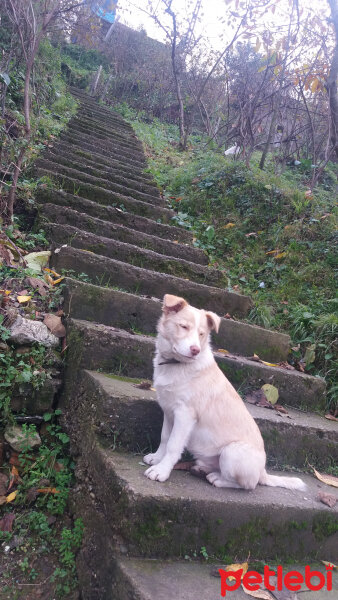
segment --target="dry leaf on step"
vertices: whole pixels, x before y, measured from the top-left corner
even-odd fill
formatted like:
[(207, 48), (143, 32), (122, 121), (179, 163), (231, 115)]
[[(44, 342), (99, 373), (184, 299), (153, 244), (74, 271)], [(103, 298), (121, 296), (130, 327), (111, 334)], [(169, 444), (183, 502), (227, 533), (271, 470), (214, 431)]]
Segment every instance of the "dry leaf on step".
[(329, 414), (327, 414), (326, 413), (325, 418), (329, 420), (338, 421), (338, 418), (333, 415)]
[[(244, 576), (248, 570), (248, 562), (243, 562), (245, 563), (236, 563), (229, 565), (225, 566), (224, 569), (226, 571), (231, 571), (235, 572), (242, 569), (242, 573), (241, 578), (242, 580)], [(228, 579), (230, 581), (235, 580), (235, 576), (229, 576)]]
[(326, 566), (331, 567), (333, 567), (333, 569), (338, 569), (338, 565), (335, 565), (334, 563), (322, 560), (320, 562)]
[(266, 384), (264, 385), (263, 385), (261, 389), (262, 389), (266, 397), (266, 398), (270, 404), (275, 405), (279, 397), (279, 393), (277, 388), (274, 386), (270, 384)]
[(47, 314), (44, 319), (43, 322), (53, 334), (57, 337), (61, 338), (65, 336), (66, 335), (66, 331), (64, 325), (62, 324), (61, 317), (58, 316), (54, 314)]
[(327, 493), (325, 492), (319, 491), (317, 498), (324, 504), (325, 504), (331, 508), (333, 508), (337, 502), (337, 498), (332, 494)]
[(174, 470), (177, 470), (190, 471), (193, 466), (195, 465), (195, 461), (181, 461), (183, 462), (179, 462), (174, 466)]
[(134, 384), (134, 387), (141, 389), (150, 390), (152, 385), (150, 381), (143, 381), (138, 384)]
[(338, 488), (338, 477), (324, 473), (324, 474), (319, 473), (316, 469), (313, 469), (314, 471), (315, 476), (321, 481), (326, 484)]
[(258, 598), (264, 600), (274, 600), (273, 596), (272, 596), (268, 590), (264, 589), (252, 590), (247, 590), (242, 583), (242, 588), (245, 593), (255, 598)]

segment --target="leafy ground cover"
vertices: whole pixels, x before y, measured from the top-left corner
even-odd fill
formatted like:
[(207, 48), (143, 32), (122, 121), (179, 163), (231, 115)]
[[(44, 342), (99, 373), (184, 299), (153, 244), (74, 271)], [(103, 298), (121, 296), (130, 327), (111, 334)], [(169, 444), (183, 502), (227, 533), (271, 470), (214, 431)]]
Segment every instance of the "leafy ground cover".
[(196, 245), (207, 251), (211, 263), (226, 272), (229, 290), (247, 294), (253, 298), (254, 306), (248, 320), (265, 327), (287, 332), (291, 335), (293, 346), (289, 361), (299, 370), (324, 377), (328, 384), (328, 404), (334, 413), (338, 393), (337, 374), (337, 334), (338, 328), (335, 265), (337, 250), (335, 234), (337, 197), (337, 165), (329, 164), (319, 185), (312, 192), (309, 188), (313, 167), (310, 160), (301, 160), (299, 165), (288, 165), (283, 172), (278, 174), (279, 167), (271, 154), (264, 171), (258, 169), (259, 153), (255, 153), (249, 167), (243, 161), (224, 156), (219, 149), (206, 144), (206, 140), (196, 134), (191, 136), (189, 149), (185, 152), (178, 151), (178, 129), (157, 120), (151, 121), (124, 104), (116, 107), (132, 125), (145, 146), (149, 162), (149, 168), (176, 213), (174, 222), (193, 231)]

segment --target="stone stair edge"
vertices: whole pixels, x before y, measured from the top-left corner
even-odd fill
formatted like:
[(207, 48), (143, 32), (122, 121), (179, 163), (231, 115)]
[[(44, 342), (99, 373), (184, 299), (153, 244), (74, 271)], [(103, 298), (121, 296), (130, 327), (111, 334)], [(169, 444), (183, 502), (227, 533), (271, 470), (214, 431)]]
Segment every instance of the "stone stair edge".
[(91, 175), (98, 177), (100, 177), (94, 173), (102, 173), (101, 177), (110, 181), (116, 182), (126, 186), (128, 188), (151, 193), (157, 194), (161, 191), (155, 183), (151, 184), (151, 181), (132, 178), (129, 173), (123, 174), (117, 169), (112, 169), (107, 166), (109, 165), (101, 165), (99, 166), (92, 161), (81, 159), (80, 155), (74, 157), (74, 153), (63, 153), (62, 156), (49, 150), (49, 152), (45, 152), (43, 156), (43, 160), (53, 163), (59, 163), (66, 166), (68, 165)]
[(157, 190), (157, 195), (150, 195), (137, 189), (133, 189), (127, 186), (102, 178), (94, 176), (73, 167), (68, 167), (59, 163), (45, 159), (41, 157), (41, 158), (37, 160), (35, 168), (53, 171), (54, 169), (54, 175), (58, 177), (65, 175), (66, 177), (76, 179), (85, 183), (89, 183), (94, 186), (104, 188), (109, 191), (115, 192), (124, 197), (134, 199), (164, 207), (165, 207), (165, 201), (160, 196), (159, 190)]
[(51, 262), (55, 269), (71, 269), (79, 273), (86, 273), (93, 284), (100, 277), (102, 282), (109, 287), (118, 286), (125, 291), (151, 295), (162, 299), (165, 293), (169, 293), (182, 296), (199, 308), (203, 308), (208, 301), (209, 310), (214, 310), (214, 312), (224, 314), (228, 312), (234, 316), (242, 317), (248, 313), (252, 305), (252, 301), (249, 297), (225, 290), (219, 287), (210, 286), (183, 278), (154, 271), (139, 267), (110, 258), (101, 256), (75, 248), (67, 246), (60, 249), (59, 253), (54, 253), (51, 258)]
[[(119, 448), (136, 453), (142, 447), (144, 454), (159, 445), (163, 414), (156, 401), (156, 389), (142, 389), (138, 387), (139, 381), (126, 377), (110, 375), (100, 372), (84, 370), (82, 379), (86, 384), (86, 393), (82, 394), (82, 405), (88, 397), (88, 410), (94, 400), (95, 422), (99, 422), (97, 433), (106, 442), (113, 438)], [(253, 405), (244, 401), (245, 406), (256, 421), (264, 438), (269, 468), (280, 468), (284, 470), (290, 467), (308, 471), (313, 467), (322, 471), (330, 468), (338, 462), (338, 443), (335, 424), (316, 413), (306, 412), (288, 407), (287, 416), (274, 410)]]
[(53, 242), (52, 246), (66, 245), (93, 253), (101, 257), (108, 258), (142, 268), (146, 267), (148, 271), (171, 275), (176, 277), (187, 278), (193, 282), (209, 285), (222, 289), (225, 282), (224, 276), (222, 272), (204, 265), (175, 256), (165, 254), (137, 245), (136, 240), (132, 243), (114, 239), (103, 235), (97, 235), (80, 227), (67, 224), (61, 224), (53, 222), (45, 222), (44, 227), (49, 238)]
[[(133, 325), (136, 330), (155, 334), (157, 321), (161, 314), (161, 299), (157, 299), (102, 287), (89, 283), (82, 282), (66, 277), (65, 304), (68, 315), (69, 297), (71, 293), (73, 311), (76, 307), (83, 314), (90, 315), (96, 319), (79, 318), (98, 321), (100, 316), (101, 322), (111, 326), (116, 326), (122, 328)], [(213, 339), (216, 347), (225, 349), (236, 354), (244, 353), (244, 347), (248, 350), (248, 356), (258, 354), (261, 358), (272, 361), (281, 360), (286, 360), (290, 347), (290, 340), (289, 335), (268, 330), (255, 325), (237, 320), (228, 319), (221, 316), (221, 326), (218, 334), (213, 333)], [(104, 307), (103, 313), (95, 310), (95, 297), (100, 297), (100, 305)], [(255, 340), (258, 335), (261, 341), (259, 345)], [(87, 313), (85, 307), (89, 308)]]
[[(192, 240), (192, 234), (188, 231), (172, 225), (160, 223), (148, 218), (106, 205), (99, 204), (89, 199), (80, 196), (76, 196), (63, 190), (49, 190), (39, 186), (36, 197), (40, 207), (42, 207), (46, 204), (59, 207), (60, 206), (87, 215), (93, 219), (97, 218), (109, 222), (109, 217), (113, 218), (117, 218), (116, 211), (118, 211), (118, 215), (123, 223), (127, 221), (122, 219), (123, 215), (127, 217), (128, 221), (132, 218), (139, 221), (140, 231), (150, 229), (156, 231), (157, 234), (146, 233), (165, 240), (167, 235), (173, 234), (169, 239), (179, 239), (180, 243), (187, 244)], [(95, 217), (93, 213), (97, 214), (96, 211), (100, 213), (101, 217)], [(102, 219), (103, 213), (108, 218)], [(77, 206), (73, 210), (71, 206)], [(164, 233), (159, 237), (158, 233)], [(136, 228), (135, 222), (132, 226)]]
[[(154, 337), (126, 331), (126, 330), (74, 318), (68, 320), (69, 337), (77, 340), (76, 365), (84, 369), (93, 370), (100, 368), (106, 373), (119, 374), (124, 376), (152, 378), (153, 369), (152, 358), (155, 350)], [(325, 404), (325, 384), (324, 380), (295, 371), (291, 371), (278, 367), (273, 367), (236, 355), (229, 355), (218, 352), (214, 352), (215, 359), (219, 367), (235, 387), (241, 387), (242, 392), (259, 388), (266, 383), (275, 385), (279, 391), (279, 402), (287, 406), (294, 406), (302, 409), (321, 410)], [(89, 339), (91, 347), (87, 346)], [(83, 348), (87, 348), (86, 354)]]
[(177, 240), (166, 239), (141, 231), (137, 231), (124, 225), (113, 223), (107, 220), (100, 219), (65, 206), (60, 210), (60, 206), (52, 203), (45, 203), (40, 206), (39, 213), (43, 224), (45, 218), (46, 222), (74, 226), (80, 230), (111, 239), (132, 244), (141, 248), (149, 249), (164, 255), (181, 259), (184, 255), (186, 260), (202, 265), (208, 265), (208, 260), (203, 251), (187, 244), (182, 243)]
[[(175, 214), (172, 210), (165, 207), (135, 199), (130, 196), (124, 196), (118, 193), (89, 183), (84, 181), (66, 176), (67, 175), (58, 174), (50, 170), (37, 167), (35, 171), (39, 177), (49, 177), (53, 182), (57, 182), (61, 187), (58, 191), (62, 190), (67, 192), (72, 195), (78, 195), (91, 200), (94, 198), (97, 203), (106, 206), (119, 204), (132, 210), (127, 212), (134, 212), (139, 215), (147, 217), (151, 219), (158, 218), (166, 219), (168, 223)], [(102, 202), (106, 199), (106, 203)]]

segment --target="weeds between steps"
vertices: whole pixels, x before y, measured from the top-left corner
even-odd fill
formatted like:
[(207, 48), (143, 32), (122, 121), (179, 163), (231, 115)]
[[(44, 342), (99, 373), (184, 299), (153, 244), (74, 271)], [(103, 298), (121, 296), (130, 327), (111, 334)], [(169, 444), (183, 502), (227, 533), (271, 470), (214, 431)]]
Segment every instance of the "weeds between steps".
[[(53, 371), (61, 365), (59, 353), (38, 344), (15, 347), (10, 341), (10, 334), (6, 320), (11, 311), (20, 312), (24, 317), (36, 319), (38, 314), (56, 312), (62, 301), (62, 285), (51, 287), (43, 297), (27, 282), (39, 280), (46, 285), (44, 276), (18, 264), (15, 268), (2, 265), (0, 269), (1, 290), (0, 295), (0, 446), (0, 546), (2, 561), (0, 599), (33, 599), (37, 590), (52, 598), (71, 598), (77, 583), (75, 568), (75, 554), (81, 543), (83, 526), (81, 520), (72, 521), (68, 513), (68, 496), (74, 479), (73, 474), (74, 465), (69, 453), (69, 438), (62, 430), (58, 422), (62, 411), (56, 410), (39, 411), (38, 417), (26, 412), (26, 406), (32, 408), (36, 398), (43, 397), (44, 386), (50, 381)], [(13, 239), (21, 251), (41, 250), (48, 244), (42, 229), (33, 234), (25, 234), (19, 231), (16, 223), (6, 231), (8, 239)], [(16, 424), (22, 427), (24, 437), (20, 454), (4, 441), (4, 430)], [(42, 442), (37, 450), (30, 448), (28, 441), (38, 431)], [(17, 302), (17, 296), (25, 286), (31, 300), (22, 305)], [(15, 412), (11, 409), (14, 397), (16, 404)], [(51, 406), (52, 396), (47, 400)]]

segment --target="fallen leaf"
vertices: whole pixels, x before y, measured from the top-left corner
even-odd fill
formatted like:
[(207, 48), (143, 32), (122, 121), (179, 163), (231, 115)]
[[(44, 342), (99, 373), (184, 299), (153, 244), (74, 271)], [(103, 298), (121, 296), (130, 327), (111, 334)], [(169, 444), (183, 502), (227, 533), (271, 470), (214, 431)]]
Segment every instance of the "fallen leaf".
[(217, 352), (225, 354), (229, 354), (229, 351), (225, 349), (218, 349)]
[(42, 279), (31, 277), (27, 277), (26, 280), (29, 286), (35, 290), (37, 290), (41, 297), (42, 295), (43, 297), (47, 295), (49, 289), (50, 289), (48, 284), (44, 281)]
[(314, 362), (316, 355), (315, 357), (315, 352), (316, 344), (311, 344), (311, 345), (307, 347), (305, 352), (304, 359), (306, 366)]
[(333, 508), (335, 505), (337, 501), (337, 498), (332, 494), (330, 494), (325, 492), (319, 491), (317, 498), (324, 504), (325, 504), (331, 508)]
[(13, 513), (6, 513), (2, 519), (0, 521), (0, 531), (5, 532), (10, 532), (12, 531), (13, 523), (16, 517), (17, 516)]
[(259, 598), (263, 600), (274, 600), (273, 596), (270, 594), (268, 590), (263, 589), (253, 590), (249, 590), (242, 585), (241, 583), (243, 591), (247, 594), (255, 598)]
[(263, 385), (261, 389), (262, 389), (265, 395), (267, 400), (273, 405), (277, 402), (279, 395), (278, 389), (274, 386), (270, 384), (267, 384)]
[(28, 268), (38, 273), (42, 271), (42, 268), (46, 266), (48, 262), (51, 255), (51, 251), (42, 251), (40, 252), (34, 252), (30, 253), (25, 256), (25, 260)]
[(317, 478), (321, 481), (326, 484), (334, 487), (338, 487), (338, 477), (324, 473), (324, 474), (319, 473), (314, 467), (313, 469), (314, 473)]
[(11, 290), (6, 290), (0, 289), (0, 294), (9, 295), (11, 294)]
[(45, 281), (51, 285), (54, 285), (54, 281), (51, 276), (47, 273), (44, 275), (44, 279), (47, 280)]
[(50, 313), (50, 314), (45, 315), (43, 322), (48, 328), (55, 336), (60, 338), (65, 337), (66, 333), (66, 331), (64, 325), (62, 324), (61, 317), (58, 316)]
[[(245, 563), (237, 563), (225, 566), (224, 569), (226, 571), (233, 571), (235, 572), (241, 569), (243, 570), (241, 577), (242, 580), (244, 576), (248, 570), (248, 562), (243, 562)], [(229, 576), (228, 579), (230, 581), (235, 580), (235, 576)]]
[(190, 471), (193, 466), (195, 465), (195, 461), (181, 461), (183, 462), (179, 462), (174, 466), (174, 470), (177, 470)]
[(16, 496), (17, 496), (18, 490), (11, 492), (6, 498), (6, 502), (9, 503), (15, 500)]
[(141, 389), (151, 390), (151, 384), (152, 386), (151, 382), (147, 381), (143, 381), (138, 384), (134, 384), (134, 387)]
[(331, 562), (326, 561), (322, 560), (320, 562), (326, 566), (331, 567), (333, 567), (333, 569), (338, 569), (338, 566)]
[(55, 285), (61, 282), (65, 277), (63, 276), (53, 281), (52, 284)]
[(61, 492), (55, 488), (49, 487), (47, 488), (38, 488), (37, 491), (39, 493), (46, 493), (57, 494)]
[(277, 260), (281, 260), (280, 259), (285, 257), (287, 254), (287, 252), (280, 252), (282, 253), (278, 253), (274, 258)]
[(338, 421), (338, 418), (330, 414), (326, 414), (325, 417), (325, 418), (329, 420)]
[(229, 229), (233, 227), (235, 227), (235, 223), (232, 223), (230, 222), (224, 226), (225, 229)]
[(257, 233), (253, 232), (252, 232), (245, 234), (245, 237), (257, 237)]
[(261, 363), (267, 366), (274, 367), (278, 367), (279, 365), (280, 364), (271, 363), (261, 360)]
[(24, 303), (28, 302), (31, 298), (31, 296), (25, 295), (18, 295), (17, 297), (17, 301), (20, 303)]
[(11, 471), (8, 489), (8, 491), (14, 486), (12, 485), (16, 485), (20, 479), (18, 470), (17, 470), (16, 466), (13, 465)]
[(228, 313), (226, 313), (223, 318), (227, 319), (231, 319), (232, 318), (230, 314)]
[(46, 268), (42, 269), (46, 272), (50, 273), (56, 277), (56, 278), (60, 278), (62, 276), (55, 271), (49, 268), (44, 267)]
[(275, 403), (274, 408), (277, 412), (279, 412), (283, 414), (288, 414), (287, 410), (281, 405), (280, 404), (276, 404)]

